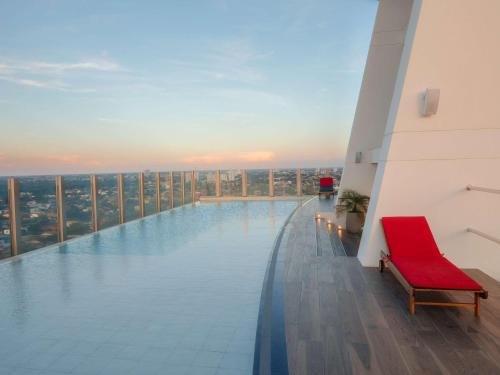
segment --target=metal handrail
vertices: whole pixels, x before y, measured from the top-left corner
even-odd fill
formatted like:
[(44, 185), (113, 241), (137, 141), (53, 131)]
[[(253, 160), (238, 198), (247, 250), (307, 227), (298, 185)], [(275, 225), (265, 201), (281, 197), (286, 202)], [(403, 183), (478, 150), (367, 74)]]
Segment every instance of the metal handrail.
[(500, 239), (485, 233), (481, 231), (477, 230), (473, 228), (467, 228), (467, 232), (473, 233), (479, 236), (489, 240), (496, 243), (500, 244)]
[(478, 191), (491, 193), (496, 194), (500, 194), (500, 189), (488, 188), (484, 187), (474, 186), (469, 184), (469, 185), (466, 186), (466, 189), (470, 191), (473, 190)]

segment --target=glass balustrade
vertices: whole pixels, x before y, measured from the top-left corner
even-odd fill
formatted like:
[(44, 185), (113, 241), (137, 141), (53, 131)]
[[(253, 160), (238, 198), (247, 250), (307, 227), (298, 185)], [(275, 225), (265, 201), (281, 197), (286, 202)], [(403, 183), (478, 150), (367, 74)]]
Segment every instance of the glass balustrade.
[(200, 193), (200, 196), (212, 197), (216, 197), (216, 171), (201, 171), (197, 173), (196, 186), (196, 191)]
[(319, 190), (319, 186), (320, 170), (318, 169), (301, 169), (302, 191), (303, 195), (314, 195), (318, 194)]
[(242, 174), (241, 170), (223, 170), (220, 174), (222, 196), (242, 196)]
[(145, 214), (146, 216), (151, 215), (156, 213), (156, 174), (152, 172), (144, 172), (144, 198)]
[(124, 180), (125, 209), (125, 221), (130, 221), (136, 219), (140, 217), (139, 195), (138, 180), (138, 174), (135, 173), (131, 174), (124, 174), (123, 178)]
[(260, 170), (247, 170), (247, 196), (269, 196), (269, 170), (265, 169)]
[(192, 183), (191, 179), (192, 177), (190, 172), (186, 172), (185, 175), (185, 199), (184, 203), (187, 204), (192, 203), (192, 194), (191, 187)]
[(98, 193), (97, 198), (98, 215), (99, 229), (102, 229), (116, 225), (119, 223), (118, 193), (118, 184), (117, 175), (99, 175), (97, 178)]
[(281, 169), (279, 170), (274, 170), (273, 176), (274, 178), (273, 184), (274, 186), (274, 196), (297, 196), (297, 169)]
[[(159, 172), (160, 201), (162, 211), (173, 207), (178, 207), (192, 202), (192, 187), (195, 188), (195, 196), (213, 197), (217, 196), (217, 187), (219, 183), (221, 195), (227, 197), (241, 197), (245, 190), (247, 196), (269, 196), (271, 183), (274, 196), (297, 196), (297, 169), (279, 169), (273, 171), (273, 181), (269, 182), (269, 169), (264, 169), (246, 170), (246, 190), (242, 186), (245, 176), (242, 170), (203, 171), (193, 173), (196, 179), (192, 181), (192, 172)], [(56, 185), (55, 176), (35, 176), (33, 177), (18, 177), (19, 194), (17, 203), (20, 222), (18, 243), (20, 253), (56, 243), (58, 239), (58, 227)], [(66, 240), (90, 233), (93, 229), (91, 177), (87, 175), (63, 175), (63, 194)], [(96, 175), (97, 190), (96, 199), (98, 230), (119, 224), (120, 211), (118, 176), (113, 174)], [(11, 244), (8, 178), (0, 176), (0, 259), (11, 256)], [(139, 192), (139, 173), (123, 174), (123, 185), (125, 222), (141, 217), (141, 204)], [(301, 170), (300, 189), (303, 195), (316, 195), (319, 189), (319, 178), (325, 176), (334, 176), (339, 185), (342, 169), (336, 168), (307, 168)], [(144, 185), (144, 216), (156, 213), (156, 173), (145, 172), (143, 181)]]
[(35, 177), (23, 177), (18, 179), (19, 183), (19, 199), (20, 217), (21, 233), (19, 253), (22, 253), (53, 244), (57, 242), (57, 213), (55, 189), (55, 178), (52, 176), (37, 176)]
[(9, 220), (8, 199), (8, 182), (7, 178), (0, 178), (0, 259), (11, 256), (10, 243), (10, 224)]
[(161, 205), (161, 209), (164, 210), (171, 208), (172, 200), (171, 202), (170, 180), (170, 173), (165, 172), (161, 172), (163, 173), (160, 173), (160, 189)]
[(92, 212), (91, 197), (90, 176), (86, 175), (76, 175), (72, 176), (64, 176), (64, 197), (65, 205), (66, 227), (66, 234), (68, 239), (74, 238), (86, 234), (91, 233), (92, 229)]
[(182, 188), (182, 173), (184, 172), (173, 172), (173, 179), (174, 199), (174, 207), (177, 207), (182, 205), (183, 203)]

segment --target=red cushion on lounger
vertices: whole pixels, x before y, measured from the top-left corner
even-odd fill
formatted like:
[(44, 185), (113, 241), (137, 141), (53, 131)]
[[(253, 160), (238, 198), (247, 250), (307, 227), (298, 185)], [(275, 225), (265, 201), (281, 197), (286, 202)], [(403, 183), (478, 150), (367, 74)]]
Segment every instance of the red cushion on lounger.
[(481, 286), (441, 255), (425, 217), (385, 217), (381, 219), (390, 255), (390, 259), (403, 276), (413, 287), (433, 289), (448, 289), (481, 290)]
[(409, 257), (395, 257), (391, 256), (390, 259), (407, 281), (414, 287), (418, 288), (439, 289), (472, 290), (482, 290), (481, 286), (453, 264), (442, 256), (429, 258)]
[(334, 180), (332, 177), (322, 177), (324, 178), (320, 178), (320, 186), (333, 186)]
[(416, 217), (384, 217), (381, 219), (389, 251), (392, 256), (442, 257), (441, 255), (428, 224), (426, 218), (422, 216)]

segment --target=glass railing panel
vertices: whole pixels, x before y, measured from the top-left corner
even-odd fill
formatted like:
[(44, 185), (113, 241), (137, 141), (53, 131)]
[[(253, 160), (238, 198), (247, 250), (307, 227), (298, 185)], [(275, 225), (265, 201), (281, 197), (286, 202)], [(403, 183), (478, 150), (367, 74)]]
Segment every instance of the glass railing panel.
[(297, 169), (282, 169), (280, 170), (274, 170), (274, 196), (295, 196), (297, 193), (297, 179), (296, 181), (297, 173)]
[(241, 170), (225, 170), (221, 172), (221, 188), (223, 196), (242, 196), (242, 175)]
[(319, 190), (319, 184), (320, 170), (315, 168), (310, 168), (306, 169), (302, 169), (301, 171), (302, 187), (302, 191), (303, 195), (314, 195), (318, 194)]
[(101, 175), (97, 176), (98, 191), (97, 200), (99, 228), (102, 229), (119, 224), (118, 199), (118, 184), (117, 175), (106, 174), (108, 175)]
[(21, 230), (20, 247), (20, 253), (22, 253), (53, 244), (57, 242), (57, 214), (55, 188), (55, 177), (51, 176), (18, 177), (20, 193), (19, 201)]
[(201, 171), (197, 172), (196, 187), (197, 192), (199, 192), (201, 196), (216, 196), (216, 171)]
[(173, 178), (174, 198), (174, 207), (177, 207), (182, 205), (183, 204), (182, 199), (182, 193), (181, 176), (182, 172), (173, 172)]
[(191, 184), (192, 186), (191, 179), (191, 172), (186, 172), (185, 175), (185, 204), (192, 203), (192, 197)]
[(151, 215), (156, 213), (156, 174), (152, 172), (144, 172), (144, 195), (145, 215)]
[(247, 196), (265, 196), (269, 195), (269, 170), (265, 169), (266, 170), (247, 170)]
[(336, 177), (336, 185), (339, 186), (340, 184), (341, 179), (343, 170), (342, 168), (332, 168), (332, 175), (335, 179)]
[(8, 178), (0, 178), (0, 259), (10, 256), (11, 252), (10, 249), (10, 227), (8, 205)]
[(64, 176), (64, 185), (66, 225), (66, 235), (68, 239), (74, 238), (92, 232), (92, 215), (91, 200), (90, 177), (87, 175), (74, 175), (72, 176)]
[(138, 174), (134, 173), (129, 174), (124, 174), (123, 180), (124, 178), (125, 214), (125, 221), (130, 221), (139, 218), (140, 214), (139, 199), (138, 178)]
[(162, 172), (161, 174), (160, 172), (160, 186), (161, 206), (162, 210), (166, 210), (170, 208), (171, 206), (170, 184), (170, 173), (166, 172)]

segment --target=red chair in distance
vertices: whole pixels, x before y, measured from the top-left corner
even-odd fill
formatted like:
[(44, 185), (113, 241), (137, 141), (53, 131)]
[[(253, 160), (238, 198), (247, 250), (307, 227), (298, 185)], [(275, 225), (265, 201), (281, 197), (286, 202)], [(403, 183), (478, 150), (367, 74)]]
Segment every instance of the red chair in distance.
[(318, 187), (320, 188), (318, 194), (320, 198), (324, 194), (325, 198), (330, 199), (330, 195), (331, 196), (335, 194), (334, 184), (335, 180), (333, 177), (321, 177), (319, 181), (320, 186)]

